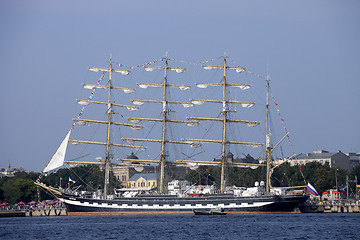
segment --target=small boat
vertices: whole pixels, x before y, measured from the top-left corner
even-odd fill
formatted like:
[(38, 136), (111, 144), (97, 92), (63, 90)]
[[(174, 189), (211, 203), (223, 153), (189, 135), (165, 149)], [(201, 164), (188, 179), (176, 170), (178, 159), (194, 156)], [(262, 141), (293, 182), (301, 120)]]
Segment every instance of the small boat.
[(225, 213), (223, 208), (214, 208), (216, 209), (211, 209), (210, 211), (194, 210), (193, 211), (195, 215), (227, 215), (227, 213), (226, 211)]

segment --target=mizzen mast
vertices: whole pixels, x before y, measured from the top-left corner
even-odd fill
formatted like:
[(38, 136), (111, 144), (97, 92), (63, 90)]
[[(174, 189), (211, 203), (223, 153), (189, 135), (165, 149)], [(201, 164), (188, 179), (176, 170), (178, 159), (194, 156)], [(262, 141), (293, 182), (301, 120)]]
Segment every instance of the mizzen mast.
[(267, 95), (266, 100), (266, 137), (265, 141), (266, 165), (266, 192), (269, 193), (270, 191), (271, 186), (270, 182), (271, 172), (276, 168), (282, 164), (288, 161), (295, 156), (295, 154), (286, 160), (279, 164), (273, 167), (271, 167), (272, 154), (273, 152), (287, 136), (288, 136), (289, 132), (286, 132), (286, 133), (280, 141), (272, 147), (271, 140), (271, 135), (269, 119), (270, 119), (269, 103), (269, 99), (270, 83), (269, 75), (267, 75), (266, 78), (266, 91)]
[(270, 139), (269, 120), (269, 80), (267, 75), (266, 82), (267, 90), (266, 109), (266, 171), (266, 192), (270, 192), (270, 168), (271, 154), (272, 150), (270, 144)]

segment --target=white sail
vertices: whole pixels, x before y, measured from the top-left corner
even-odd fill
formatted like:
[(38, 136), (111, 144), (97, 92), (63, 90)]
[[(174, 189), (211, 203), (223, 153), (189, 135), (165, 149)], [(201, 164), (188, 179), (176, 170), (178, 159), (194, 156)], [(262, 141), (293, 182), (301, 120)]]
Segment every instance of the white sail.
[(256, 104), (252, 103), (242, 103), (242, 107), (246, 108), (250, 108), (254, 106)]
[(78, 104), (83, 105), (87, 105), (90, 103), (88, 101), (82, 100), (78, 100)]
[(134, 89), (130, 89), (124, 88), (123, 91), (128, 94), (131, 93), (135, 92), (135, 90)]
[(266, 148), (269, 148), (270, 147), (270, 143), (271, 135), (270, 133), (266, 135)]
[(70, 129), (69, 131), (59, 147), (48, 164), (43, 171), (44, 172), (48, 172), (62, 166), (64, 164), (64, 160), (68, 142), (71, 131)]
[(192, 107), (193, 107), (193, 104), (189, 103), (182, 103), (183, 107), (187, 108)]
[(182, 90), (187, 90), (191, 88), (188, 86), (179, 86), (179, 89)]

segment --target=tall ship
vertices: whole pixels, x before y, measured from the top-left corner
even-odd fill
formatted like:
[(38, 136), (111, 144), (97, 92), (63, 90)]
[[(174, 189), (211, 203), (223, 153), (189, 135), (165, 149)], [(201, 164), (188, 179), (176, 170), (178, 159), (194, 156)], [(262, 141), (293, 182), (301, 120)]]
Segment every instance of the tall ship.
[[(248, 84), (229, 83), (228, 76), (230, 71), (241, 73), (247, 69), (239, 66), (230, 66), (227, 56), (220, 57), (222, 64), (216, 65), (202, 65), (203, 69), (221, 71), (221, 77), (216, 82), (194, 83), (199, 88), (218, 88), (221, 94), (212, 94), (213, 99), (205, 99), (193, 98), (186, 101), (177, 101), (173, 99), (172, 89), (189, 90), (193, 85), (176, 84), (171, 81), (170, 76), (174, 73), (183, 73), (187, 69), (180, 67), (175, 67), (168, 65), (170, 60), (167, 56), (158, 61), (163, 66), (155, 66), (155, 61), (144, 65), (145, 72), (158, 71), (163, 72), (159, 83), (137, 83), (139, 88), (157, 88), (158, 98), (150, 100), (138, 99), (131, 99), (132, 104), (115, 103), (114, 99), (119, 92), (130, 93), (135, 92), (135, 88), (113, 86), (113, 74), (120, 74), (121, 78), (126, 78), (132, 71), (114, 68), (110, 57), (109, 68), (90, 67), (89, 70), (102, 73), (101, 77), (97, 84), (84, 84), (84, 88), (92, 91), (90, 97), (86, 100), (76, 100), (84, 107), (78, 117), (73, 120), (73, 124), (60, 146), (44, 170), (44, 173), (52, 172), (66, 164), (71, 166), (86, 165), (96, 165), (101, 166), (104, 176), (104, 186), (100, 194), (88, 194), (45, 185), (40, 180), (34, 184), (53, 195), (64, 203), (69, 215), (84, 214), (176, 213), (189, 213), (194, 211), (208, 211), (218, 208), (230, 213), (255, 212), (292, 212), (297, 209), (298, 205), (306, 201), (308, 197), (303, 193), (290, 193), (272, 191), (270, 181), (272, 152), (286, 136), (274, 147), (270, 144), (269, 113), (269, 79), (266, 79), (267, 92), (266, 101), (266, 135), (264, 143), (260, 143), (249, 141), (241, 141), (230, 137), (232, 129), (228, 125), (246, 125), (253, 128), (259, 125), (259, 121), (237, 119), (232, 117), (232, 113), (237, 112), (231, 107), (236, 106), (247, 108), (254, 106), (255, 102), (239, 101), (232, 99), (231, 90), (247, 90), (252, 86)], [(156, 188), (150, 188), (132, 189), (128, 188), (118, 189), (110, 189), (110, 177), (111, 169), (116, 166), (123, 166), (141, 171), (144, 167), (156, 166), (158, 179)], [(201, 186), (202, 191), (192, 191), (200, 188), (185, 181), (170, 181), (167, 177), (166, 169), (169, 165), (176, 167), (188, 167), (192, 169), (202, 166), (218, 166), (220, 170), (220, 182), (215, 186)], [(266, 166), (266, 182), (257, 182), (253, 188), (226, 187), (226, 169), (230, 167), (247, 167), (256, 168), (260, 166)], [(68, 148), (68, 143), (95, 146), (99, 146), (105, 149), (105, 156), (95, 161), (65, 160), (65, 154)], [(243, 146), (258, 147), (265, 149), (266, 163), (242, 162), (234, 162), (230, 148), (234, 149), (239, 145)], [(219, 149), (219, 153), (211, 160), (193, 159), (197, 154), (180, 159), (171, 150), (172, 145)], [(103, 141), (69, 139), (72, 133), (77, 125), (95, 124), (101, 126), (105, 132), (105, 137)], [(151, 122), (158, 125), (156, 138), (147, 137), (132, 137), (124, 136), (116, 142), (112, 133), (115, 129), (129, 128), (143, 131), (144, 125), (139, 124)], [(118, 113), (116, 109), (126, 109), (130, 111), (138, 110), (145, 104), (157, 104), (161, 106), (157, 118), (127, 116), (127, 122), (114, 121), (114, 114), (121, 115), (124, 121), (125, 112)], [(173, 119), (174, 106), (192, 107), (196, 108), (203, 104), (202, 109), (209, 106), (209, 113), (215, 109), (218, 113), (217, 117), (187, 116), (180, 116), (184, 119)], [(183, 129), (201, 125), (204, 121), (214, 123), (217, 127), (211, 129), (212, 134), (203, 134), (199, 137), (193, 137), (194, 131), (190, 131), (190, 137), (182, 137), (178, 139), (172, 133), (172, 128), (179, 128)], [(135, 152), (146, 150), (148, 143), (159, 146), (154, 148), (159, 150), (156, 159), (140, 159), (133, 155), (127, 158), (115, 158), (113, 149), (128, 149), (127, 152)], [(97, 105), (103, 108), (104, 120), (83, 119), (82, 114), (88, 104)], [(106, 101), (94, 101), (92, 97), (97, 89), (105, 91)], [(106, 85), (100, 84), (106, 73), (109, 77)], [(149, 112), (155, 112), (154, 108)]]

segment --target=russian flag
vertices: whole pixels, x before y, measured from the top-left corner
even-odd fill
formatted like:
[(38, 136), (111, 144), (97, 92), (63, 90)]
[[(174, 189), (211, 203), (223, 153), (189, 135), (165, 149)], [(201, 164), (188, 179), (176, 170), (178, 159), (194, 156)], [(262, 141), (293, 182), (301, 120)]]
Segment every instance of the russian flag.
[(313, 186), (309, 183), (307, 185), (307, 192), (313, 195), (318, 196), (319, 195)]

